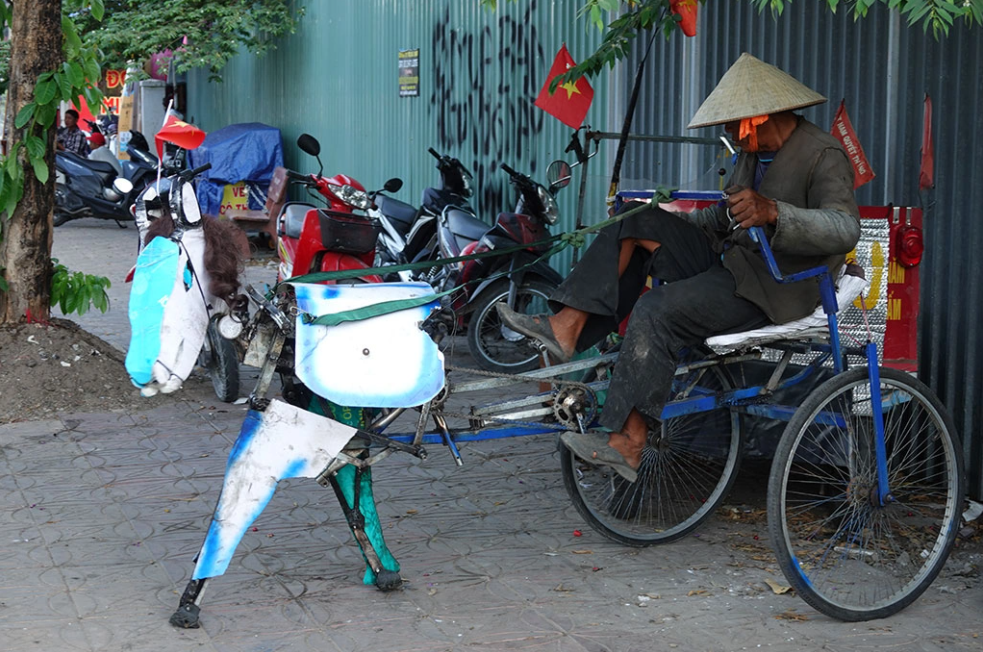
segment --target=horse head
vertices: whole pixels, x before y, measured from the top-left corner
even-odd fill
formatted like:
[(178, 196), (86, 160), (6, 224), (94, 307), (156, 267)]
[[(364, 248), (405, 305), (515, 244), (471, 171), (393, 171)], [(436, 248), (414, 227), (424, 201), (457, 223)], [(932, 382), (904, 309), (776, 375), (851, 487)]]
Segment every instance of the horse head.
[(210, 217), (202, 216), (191, 184), (173, 176), (167, 190), (155, 190), (144, 206), (146, 220), (138, 221), (143, 245), (137, 259), (130, 295), (129, 312), (132, 339), (124, 362), (131, 380), (145, 396), (176, 391), (193, 370), (204, 342), (210, 318), (230, 313), (230, 307), (239, 310), (241, 295), (237, 295), (239, 264), (238, 249), (233, 243), (235, 227)]

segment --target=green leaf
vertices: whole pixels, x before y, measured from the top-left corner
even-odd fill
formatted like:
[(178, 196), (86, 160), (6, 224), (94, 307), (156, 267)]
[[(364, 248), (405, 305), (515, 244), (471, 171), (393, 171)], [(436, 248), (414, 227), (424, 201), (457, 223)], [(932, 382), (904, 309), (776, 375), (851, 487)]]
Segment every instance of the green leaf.
[(91, 5), (91, 9), (92, 15), (96, 20), (101, 22), (103, 20), (105, 9), (103, 0), (92, 0)]
[(34, 135), (30, 135), (24, 140), (29, 157), (33, 159), (43, 159), (46, 149), (45, 142), (39, 137)]
[(49, 103), (41, 106), (37, 109), (35, 119), (42, 127), (47, 128), (53, 124), (57, 111), (57, 103)]
[(50, 79), (37, 84), (35, 91), (35, 101), (40, 105), (48, 105), (53, 101), (57, 93), (58, 88), (55, 80)]
[(39, 182), (43, 184), (47, 182), (49, 177), (49, 167), (43, 158), (35, 159), (37, 158), (31, 158), (31, 163), (36, 177)]
[(60, 72), (55, 74), (55, 79), (61, 92), (60, 99), (63, 101), (72, 101), (76, 95), (74, 92), (74, 88), (71, 81), (65, 72)]
[(100, 67), (96, 58), (90, 53), (83, 58), (82, 65), (85, 78), (91, 83), (94, 84), (100, 79)]
[(74, 54), (82, 49), (82, 42), (77, 32), (75, 24), (70, 17), (66, 15), (62, 15), (61, 21), (62, 29), (65, 39), (65, 49), (66, 55), (71, 54), (70, 58), (74, 58)]
[(15, 119), (15, 123), (14, 124), (15, 128), (20, 129), (27, 125), (28, 123), (34, 115), (36, 104), (32, 102), (25, 105), (18, 113)]
[(68, 64), (68, 71), (70, 80), (75, 87), (81, 87), (85, 84), (86, 78), (82, 66), (73, 61)]

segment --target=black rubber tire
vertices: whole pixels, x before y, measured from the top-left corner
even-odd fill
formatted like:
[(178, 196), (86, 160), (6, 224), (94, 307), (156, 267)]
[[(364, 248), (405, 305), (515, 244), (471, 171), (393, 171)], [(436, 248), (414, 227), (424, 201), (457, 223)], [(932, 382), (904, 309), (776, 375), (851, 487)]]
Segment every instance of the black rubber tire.
[[(959, 528), (963, 493), (962, 450), (947, 410), (929, 388), (908, 373), (881, 367), (880, 372), (888, 476), (892, 501), (881, 507), (877, 498), (877, 475), (868, 369), (859, 366), (829, 380), (814, 390), (794, 413), (777, 448), (769, 479), (768, 511), (771, 542), (785, 577), (806, 602), (829, 617), (852, 622), (888, 617), (909, 605), (931, 584), (946, 562)], [(905, 429), (915, 430), (909, 439)]]
[[(607, 538), (629, 546), (640, 547), (671, 542), (687, 535), (709, 518), (726, 498), (739, 469), (744, 437), (740, 415), (732, 408), (721, 409), (670, 419), (663, 424), (658, 432), (650, 432), (636, 483), (630, 483), (608, 467), (594, 466), (580, 460), (560, 443), (559, 450), (564, 485), (576, 509), (590, 526)], [(697, 386), (690, 387), (697, 371), (675, 378), (674, 388), (688, 388), (690, 392), (713, 392), (733, 388), (729, 375), (720, 365), (704, 369)], [(687, 479), (694, 481), (694, 486), (684, 486)]]
[(72, 219), (69, 215), (65, 213), (55, 212), (53, 218), (53, 224), (56, 228), (63, 225)]
[[(517, 339), (513, 342), (506, 340), (502, 334), (500, 322), (495, 304), (508, 299), (510, 281), (503, 278), (485, 290), (474, 305), (468, 325), (467, 339), (470, 352), (478, 366), (488, 371), (503, 373), (519, 373), (538, 368), (540, 356), (524, 336), (516, 334)], [(526, 279), (518, 289), (516, 301), (516, 312), (525, 312), (530, 309), (534, 312), (548, 312), (547, 300), (557, 286), (537, 277)]]
[(217, 397), (221, 402), (232, 403), (238, 398), (239, 390), (239, 363), (237, 351), (233, 342), (221, 336), (217, 327), (217, 321), (221, 316), (211, 318), (207, 328), (205, 341), (199, 357), (199, 364), (205, 368), (210, 378)]

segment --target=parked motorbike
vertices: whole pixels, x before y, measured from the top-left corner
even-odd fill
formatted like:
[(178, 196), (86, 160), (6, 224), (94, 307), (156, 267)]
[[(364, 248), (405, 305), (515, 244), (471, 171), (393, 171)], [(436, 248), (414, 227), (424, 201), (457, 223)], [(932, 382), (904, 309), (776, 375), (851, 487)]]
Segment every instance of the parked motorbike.
[[(376, 243), (381, 227), (378, 221), (363, 214), (372, 204), (371, 196), (358, 181), (344, 174), (327, 177), (322, 176), (323, 168), (319, 157), (320, 143), (310, 134), (302, 134), (296, 143), (301, 150), (317, 159), (319, 167), (317, 174), (302, 174), (287, 170), (286, 177), (289, 182), (307, 188), (309, 195), (317, 198), (327, 206), (321, 208), (309, 202), (286, 202), (280, 208), (277, 220), (278, 282), (293, 276), (315, 272), (346, 270), (372, 267), (375, 257)], [(368, 275), (362, 279), (368, 282), (381, 282), (382, 278), (376, 275)]]
[(499, 167), (509, 175), (518, 195), (515, 212), (501, 212), (491, 228), (461, 209), (449, 207), (443, 212), (438, 223), (438, 241), (442, 257), (453, 257), (512, 249), (522, 245), (528, 245), (509, 254), (471, 259), (460, 264), (454, 275), (464, 292), (455, 298), (455, 309), (467, 315), (467, 340), (471, 354), (479, 366), (490, 371), (513, 373), (530, 370), (538, 365), (537, 354), (527, 344), (524, 336), (507, 328), (500, 322), (495, 305), (503, 300), (514, 310), (531, 314), (548, 312), (547, 299), (563, 280), (542, 256), (549, 251), (549, 227), (560, 218), (554, 194), (571, 182), (571, 165), (559, 159), (547, 168), (548, 188), (504, 164)]
[(122, 175), (118, 175), (111, 163), (87, 159), (70, 152), (60, 151), (56, 152), (56, 176), (54, 226), (60, 226), (72, 219), (87, 217), (115, 220), (121, 229), (126, 227), (123, 222), (132, 220), (131, 208), (137, 196), (156, 176), (157, 158), (148, 152), (144, 152), (131, 145), (126, 148), (132, 159), (121, 161)]
[[(411, 205), (380, 193), (375, 193), (369, 214), (378, 219), (382, 228), (377, 247), (376, 267), (437, 259), (440, 254), (437, 239), (437, 220), (446, 208), (452, 207), (469, 214), (481, 225), (481, 233), (475, 232), (475, 240), (488, 229), (488, 224), (479, 220), (467, 201), (473, 194), (471, 173), (458, 159), (437, 153), (432, 147), (428, 152), (437, 159), (437, 168), (440, 173), (440, 186), (425, 189), (419, 210)], [(440, 286), (444, 270), (438, 267), (401, 272), (386, 276), (386, 280), (423, 281)], [(391, 179), (387, 184), (387, 191), (394, 192), (403, 185), (400, 179)]]

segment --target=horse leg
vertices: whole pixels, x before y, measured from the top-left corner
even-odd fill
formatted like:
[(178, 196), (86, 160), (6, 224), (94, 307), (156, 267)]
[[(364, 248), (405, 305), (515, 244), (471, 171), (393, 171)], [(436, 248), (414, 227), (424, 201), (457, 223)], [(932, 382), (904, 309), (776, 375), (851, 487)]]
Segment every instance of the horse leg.
[(198, 554), (194, 571), (177, 610), (169, 622), (178, 627), (193, 628), (198, 626), (199, 603), (206, 580), (224, 574), (241, 539), (272, 498), (279, 480), (296, 477), (317, 477), (357, 432), (354, 428), (277, 401), (272, 401), (265, 411), (250, 410), (229, 456), (222, 491), (206, 537)]
[(199, 628), (200, 601), (203, 596), (205, 585), (209, 578), (198, 580), (190, 580), (180, 600), (178, 610), (170, 617), (169, 622), (172, 626), (186, 629)]
[(374, 584), (382, 591), (390, 591), (400, 587), (403, 581), (398, 573), (400, 566), (387, 547), (384, 540), (372, 490), (371, 468), (361, 469), (348, 464), (330, 477), (331, 485), (336, 494), (350, 528), (361, 549), (367, 566), (363, 581), (365, 585)]

